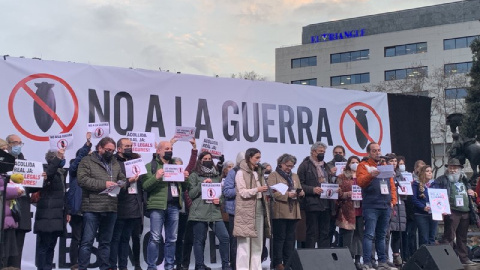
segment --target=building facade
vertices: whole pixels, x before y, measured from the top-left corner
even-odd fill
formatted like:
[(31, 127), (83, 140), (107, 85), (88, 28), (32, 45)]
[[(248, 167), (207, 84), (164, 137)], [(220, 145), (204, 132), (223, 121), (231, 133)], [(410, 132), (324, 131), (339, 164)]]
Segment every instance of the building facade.
[[(461, 111), (468, 80), (462, 79), (442, 85), (442, 92), (432, 91), (432, 85), (423, 85), (421, 89), (408, 89), (396, 90), (389, 86), (402, 85), (403, 81), (410, 80), (420, 77), (431, 77), (438, 76), (439, 71), (445, 75), (465, 78), (471, 67), (472, 55), (469, 44), (480, 35), (480, 0), (468, 0), (443, 4), (334, 21), (308, 25), (302, 28), (302, 45), (277, 48), (275, 53), (276, 61), (275, 81), (284, 83), (312, 85), (324, 87), (374, 91), (381, 84), (386, 92), (415, 92), (437, 98), (440, 96), (445, 99), (446, 111), (432, 111), (432, 120), (444, 124), (445, 114)], [(448, 131), (432, 125), (432, 137), (436, 155), (444, 155), (446, 144), (451, 141)], [(438, 132), (444, 133), (439, 136)]]

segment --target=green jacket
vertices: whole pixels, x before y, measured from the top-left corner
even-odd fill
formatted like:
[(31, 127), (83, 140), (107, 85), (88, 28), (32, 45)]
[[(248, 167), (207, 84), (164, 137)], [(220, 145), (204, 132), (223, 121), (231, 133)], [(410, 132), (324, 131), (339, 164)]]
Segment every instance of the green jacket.
[(202, 199), (202, 194), (201, 185), (205, 179), (210, 178), (212, 181), (212, 183), (221, 183), (220, 176), (212, 177), (204, 177), (199, 175), (195, 172), (191, 173), (188, 179), (189, 191), (189, 195), (192, 200), (192, 204), (190, 208), (188, 220), (207, 222), (222, 221), (222, 217), (221, 213), (220, 208), (221, 203), (217, 205), (212, 203), (206, 203), (206, 201)]
[[(142, 175), (141, 182), (142, 180), (142, 186), (145, 192), (147, 192), (147, 210), (166, 210), (167, 208), (168, 191), (170, 182), (163, 181), (163, 178), (159, 179), (156, 179), (156, 171), (152, 173), (152, 163), (148, 163), (146, 166), (147, 171), (147, 175)], [(182, 207), (182, 186), (187, 185), (184, 183), (178, 183), (179, 195), (178, 199), (179, 201), (180, 207)], [(163, 162), (156, 157), (155, 161), (151, 161), (157, 163), (157, 170), (163, 168)]]
[(109, 181), (117, 182), (119, 180), (126, 180), (125, 176), (122, 172), (119, 164), (116, 159), (113, 158), (111, 162), (111, 176), (109, 173), (96, 152), (95, 152), (90, 155), (83, 158), (78, 166), (77, 177), (78, 183), (82, 190), (82, 212), (117, 212), (117, 197), (112, 197), (107, 194), (98, 194), (106, 189), (106, 182)]

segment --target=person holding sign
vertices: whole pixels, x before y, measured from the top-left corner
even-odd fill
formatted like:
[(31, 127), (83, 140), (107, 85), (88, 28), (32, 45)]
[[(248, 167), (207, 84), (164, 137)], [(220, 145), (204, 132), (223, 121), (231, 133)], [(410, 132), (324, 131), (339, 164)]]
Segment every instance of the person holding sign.
[[(159, 245), (164, 225), (165, 227), (165, 257), (164, 264), (165, 270), (170, 270), (174, 268), (175, 264), (175, 253), (179, 216), (179, 212), (183, 202), (181, 194), (185, 185), (183, 182), (179, 184), (176, 182), (168, 182), (164, 180), (165, 172), (163, 168), (164, 164), (173, 164), (172, 158), (173, 156), (173, 147), (170, 141), (161, 141), (157, 146), (156, 154), (154, 156), (152, 162), (146, 165), (147, 169), (147, 174), (141, 176), (142, 185), (145, 192), (147, 192), (147, 214), (150, 218), (150, 230), (151, 236), (148, 242), (147, 249), (147, 258), (148, 270), (157, 270), (156, 264), (159, 252)], [(188, 178), (188, 172), (184, 170), (184, 176)]]
[(63, 168), (66, 163), (65, 156), (65, 149), (60, 149), (57, 151), (48, 151), (45, 156), (47, 164), (43, 166), (46, 170), (47, 178), (43, 183), (43, 187), (40, 191), (40, 198), (36, 206), (34, 229), (34, 233), (37, 234), (35, 261), (38, 269), (52, 269), (53, 265), (54, 252), (58, 237), (65, 236), (67, 219), (66, 216), (65, 193), (65, 179), (68, 171)]
[(418, 175), (418, 179), (412, 183), (413, 194), (412, 198), (414, 205), (415, 215), (415, 219), (418, 229), (419, 242), (419, 246), (426, 244), (435, 244), (435, 238), (437, 230), (437, 226), (438, 222), (432, 219), (431, 208), (430, 208), (428, 192), (428, 182), (432, 179), (433, 175), (432, 168), (427, 165), (420, 167)]
[[(337, 182), (339, 185), (339, 198), (337, 202), (338, 207), (338, 211), (335, 224), (339, 227), (339, 232), (341, 236), (343, 247), (348, 247), (352, 256), (356, 261), (356, 265), (359, 263), (362, 249), (361, 238), (354, 238), (355, 232), (363, 231), (363, 224), (360, 224), (357, 231), (357, 219), (363, 220), (359, 217), (356, 216), (356, 211), (360, 206), (360, 200), (352, 201), (352, 187), (356, 181), (356, 168), (361, 160), (356, 156), (350, 156), (348, 159), (343, 173), (337, 177)], [(358, 257), (358, 263), (357, 262)]]
[[(110, 268), (115, 269), (117, 268), (117, 261), (118, 263), (118, 269), (127, 269), (128, 257), (130, 250), (129, 244), (134, 228), (142, 223), (143, 209), (143, 194), (138, 172), (136, 175), (129, 177), (126, 184), (126, 188), (121, 190), (118, 196), (118, 203), (117, 220), (116, 220), (110, 247)], [(122, 172), (127, 176), (124, 163), (128, 161), (141, 158), (139, 154), (132, 152), (132, 142), (127, 138), (122, 138), (117, 141), (117, 152), (115, 155), (116, 160), (120, 165)]]
[(245, 159), (240, 162), (240, 169), (236, 172), (235, 181), (237, 192), (235, 210), (235, 214), (233, 235), (237, 237), (237, 247), (236, 270), (262, 270), (262, 263), (261, 257), (263, 246), (263, 238), (264, 234), (270, 238), (270, 215), (266, 197), (264, 193), (269, 189), (265, 182), (263, 169), (258, 164), (261, 158), (260, 150), (253, 148), (248, 148), (245, 153)]
[(378, 143), (373, 142), (367, 145), (366, 149), (368, 153), (368, 159), (362, 162), (358, 165), (357, 174), (358, 185), (362, 188), (362, 204), (363, 216), (365, 224), (365, 228), (363, 242), (363, 253), (364, 269), (372, 269), (371, 256), (373, 239), (375, 239), (375, 247), (378, 257), (378, 269), (382, 270), (397, 269), (389, 266), (388, 265), (385, 244), (385, 240), (389, 224), (392, 208), (396, 203), (396, 189), (393, 178), (378, 178), (380, 172), (377, 168), (381, 158), (381, 149)]
[(202, 198), (202, 183), (221, 183), (219, 172), (215, 168), (212, 156), (209, 152), (201, 152), (198, 158), (195, 168), (188, 178), (189, 196), (192, 200), (192, 204), (189, 213), (188, 222), (192, 222), (193, 226), (194, 243), (193, 246), (195, 258), (195, 270), (205, 270), (204, 257), (204, 250), (206, 237), (209, 225), (211, 226), (219, 241), (219, 247), (222, 263), (222, 270), (230, 270), (229, 259), (229, 235), (222, 218), (220, 207), (220, 201), (221, 193), (215, 195), (210, 189), (210, 194), (206, 194), (212, 200), (206, 200)]
[(273, 195), (275, 199), (273, 206), (273, 211), (272, 215), (273, 239), (272, 264), (276, 270), (283, 270), (285, 265), (292, 256), (295, 248), (295, 234), (297, 221), (301, 219), (299, 197), (304, 197), (305, 193), (302, 189), (298, 175), (292, 172), (297, 160), (296, 157), (289, 154), (282, 154), (277, 160), (277, 166), (274, 172), (269, 175), (268, 180), (269, 185), (272, 186), (281, 183), (288, 186), (287, 192), (283, 195), (276, 191)]
[(79, 251), (79, 269), (86, 269), (90, 263), (90, 257), (92, 252), (92, 248), (95, 238), (99, 240), (97, 257), (100, 269), (105, 270), (109, 268), (110, 244), (117, 215), (117, 205), (118, 201), (116, 196), (111, 196), (104, 193), (100, 194), (103, 190), (117, 186), (117, 182), (126, 178), (122, 171), (120, 166), (114, 157), (115, 145), (115, 141), (109, 137), (105, 137), (100, 140), (96, 146), (96, 151), (82, 159), (78, 167), (77, 176), (78, 183), (82, 190), (83, 233)]
[(455, 250), (462, 264), (467, 265), (476, 265), (468, 258), (467, 237), (469, 222), (469, 196), (474, 196), (474, 191), (472, 190), (467, 178), (463, 172), (462, 173), (463, 166), (458, 159), (453, 158), (448, 161), (446, 173), (436, 179), (432, 185), (433, 188), (438, 188), (447, 190), (451, 211), (451, 215), (444, 215), (444, 234), (440, 242), (454, 246), (454, 239), (455, 241)]

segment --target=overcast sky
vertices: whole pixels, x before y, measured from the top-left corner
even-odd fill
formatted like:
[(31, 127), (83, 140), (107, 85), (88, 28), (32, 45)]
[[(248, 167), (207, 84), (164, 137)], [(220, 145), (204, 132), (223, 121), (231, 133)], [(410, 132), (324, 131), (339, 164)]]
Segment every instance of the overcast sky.
[(53, 0), (0, 0), (0, 54), (26, 58), (39, 57), (46, 60), (68, 61), (98, 65), (141, 68), (145, 69), (179, 71), (183, 73), (227, 77), (231, 74), (252, 70), (264, 76), (269, 80), (274, 80), (275, 64), (275, 48), (301, 44), (302, 27), (310, 24), (438, 4), (455, 1), (437, 0), (220, 0), (214, 1), (198, 0)]

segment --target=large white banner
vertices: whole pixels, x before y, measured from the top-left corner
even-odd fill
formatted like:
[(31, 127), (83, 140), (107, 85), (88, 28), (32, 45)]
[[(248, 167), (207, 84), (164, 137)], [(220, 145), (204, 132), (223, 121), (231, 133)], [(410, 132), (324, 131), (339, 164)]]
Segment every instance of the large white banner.
[[(317, 141), (322, 141), (328, 145), (326, 160), (332, 159), (332, 146), (344, 145), (348, 155), (366, 155), (366, 145), (373, 141), (379, 142), (384, 153), (390, 152), (390, 131), (387, 98), (387, 94), (294, 85), (271, 82), (177, 74), (167, 72), (94, 66), (81, 64), (7, 57), (0, 61), (0, 91), (1, 139), (10, 134), (18, 134), (25, 144), (22, 151), (29, 160), (44, 160), (45, 153), (49, 148), (48, 135), (73, 132), (73, 150), (67, 150), (67, 158), (73, 158), (76, 150), (84, 144), (88, 123), (110, 122), (110, 137), (118, 140), (129, 131), (154, 132), (156, 141), (169, 140), (173, 137), (177, 126), (194, 127), (199, 150), (203, 139), (207, 138), (222, 142), (225, 160), (235, 160), (237, 153), (253, 146), (261, 150), (263, 162), (268, 162), (275, 166), (276, 160), (283, 152), (296, 155), (299, 164), (310, 152), (310, 145)], [(174, 155), (188, 161), (191, 147), (189, 142), (178, 141), (174, 147)], [(151, 160), (151, 154), (142, 154), (146, 163)]]

